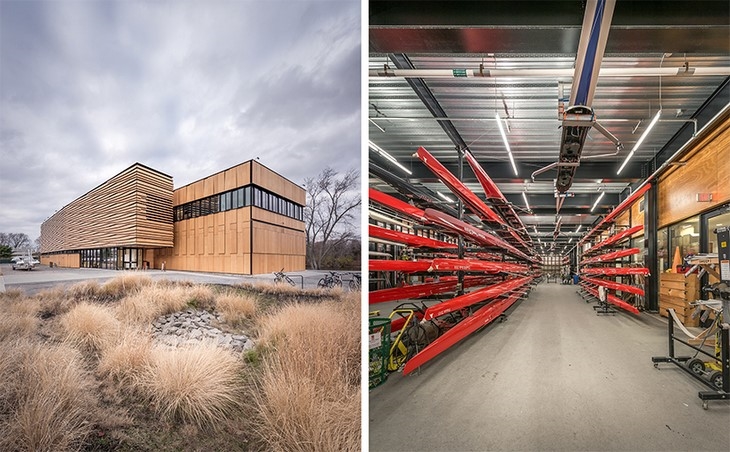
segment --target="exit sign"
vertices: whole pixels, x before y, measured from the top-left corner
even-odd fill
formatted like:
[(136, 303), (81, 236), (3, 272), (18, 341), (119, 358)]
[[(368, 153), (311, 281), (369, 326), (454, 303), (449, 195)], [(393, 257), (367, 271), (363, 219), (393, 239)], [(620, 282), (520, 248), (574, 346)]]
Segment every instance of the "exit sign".
[(712, 193), (697, 193), (696, 198), (697, 202), (711, 202), (712, 200)]

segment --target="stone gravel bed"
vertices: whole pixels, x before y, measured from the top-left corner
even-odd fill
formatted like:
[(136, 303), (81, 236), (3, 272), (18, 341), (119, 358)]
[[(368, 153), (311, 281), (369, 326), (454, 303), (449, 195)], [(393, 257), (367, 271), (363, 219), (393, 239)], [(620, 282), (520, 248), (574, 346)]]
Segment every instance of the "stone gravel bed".
[(254, 344), (251, 338), (244, 335), (227, 333), (214, 326), (213, 324), (223, 322), (220, 313), (210, 313), (204, 310), (188, 309), (159, 317), (152, 325), (152, 336), (158, 341), (172, 347), (178, 347), (182, 345), (193, 344), (207, 340), (236, 352), (242, 352), (253, 348)]

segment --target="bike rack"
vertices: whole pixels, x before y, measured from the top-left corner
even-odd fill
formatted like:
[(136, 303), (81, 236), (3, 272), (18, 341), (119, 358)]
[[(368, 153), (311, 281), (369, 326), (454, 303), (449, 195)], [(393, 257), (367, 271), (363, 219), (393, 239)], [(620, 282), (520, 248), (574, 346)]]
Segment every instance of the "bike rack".
[(290, 274), (286, 276), (293, 277), (295, 277), (300, 278), (301, 284), (301, 288), (303, 291), (304, 287), (304, 276), (302, 275)]

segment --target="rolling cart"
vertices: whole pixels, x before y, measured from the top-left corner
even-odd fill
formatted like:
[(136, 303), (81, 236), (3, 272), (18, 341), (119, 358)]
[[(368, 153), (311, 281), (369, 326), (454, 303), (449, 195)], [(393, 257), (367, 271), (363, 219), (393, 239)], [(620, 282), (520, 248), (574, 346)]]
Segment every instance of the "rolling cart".
[[(723, 227), (715, 230), (719, 244), (718, 257), (721, 281), (709, 287), (703, 288), (703, 293), (709, 293), (713, 294), (713, 300), (704, 301), (709, 305), (717, 306), (717, 311), (715, 323), (718, 330), (714, 355), (675, 336), (674, 329), (674, 322), (678, 321), (673, 309), (669, 309), (668, 330), (668, 356), (662, 357), (651, 357), (655, 368), (660, 363), (666, 362), (674, 364), (691, 376), (710, 388), (712, 390), (698, 392), (698, 396), (702, 401), (703, 409), (708, 409), (708, 400), (730, 400), (730, 339), (730, 267), (730, 228)], [(697, 351), (695, 357), (686, 356), (675, 356), (675, 340)], [(711, 358), (708, 362), (696, 358), (700, 353)], [(708, 367), (712, 372), (707, 372)]]

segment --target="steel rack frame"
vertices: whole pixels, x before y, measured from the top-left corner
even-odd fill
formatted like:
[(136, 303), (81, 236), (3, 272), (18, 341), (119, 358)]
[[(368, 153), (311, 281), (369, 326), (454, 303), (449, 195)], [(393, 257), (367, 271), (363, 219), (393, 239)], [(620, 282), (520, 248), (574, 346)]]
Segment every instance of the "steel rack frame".
[[(699, 347), (695, 346), (684, 340), (675, 336), (674, 331), (674, 319), (670, 312), (668, 320), (668, 356), (656, 356), (651, 358), (655, 368), (658, 368), (658, 363), (672, 363), (703, 384), (711, 389), (710, 391), (699, 391), (698, 396), (702, 401), (702, 405), (703, 409), (708, 410), (708, 400), (730, 400), (730, 346), (729, 342), (730, 330), (730, 325), (726, 322), (719, 325), (720, 328), (721, 352), (720, 360), (722, 369), (722, 388), (718, 390), (711, 382), (696, 374), (683, 364), (693, 358), (689, 356), (675, 356), (675, 341), (685, 345), (698, 352), (708, 356), (713, 359), (718, 359), (715, 355), (711, 354)], [(671, 307), (668, 310), (674, 311)]]

